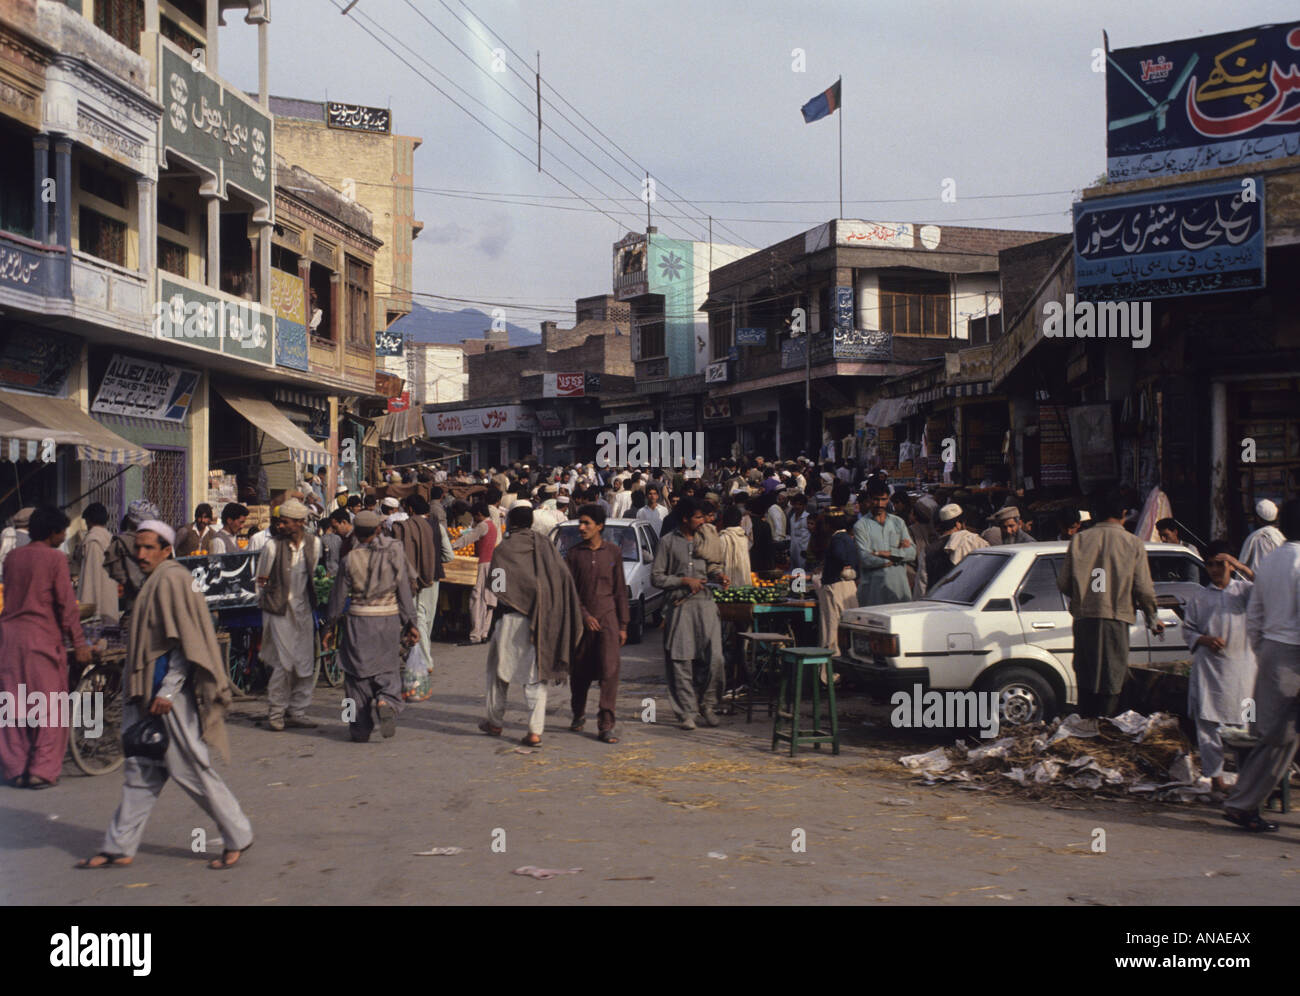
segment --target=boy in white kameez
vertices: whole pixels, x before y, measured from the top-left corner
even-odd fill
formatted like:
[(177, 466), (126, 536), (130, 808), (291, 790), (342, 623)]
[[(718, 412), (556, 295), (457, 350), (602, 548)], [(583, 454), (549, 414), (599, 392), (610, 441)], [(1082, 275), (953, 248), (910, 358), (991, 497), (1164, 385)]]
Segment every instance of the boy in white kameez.
[[(1196, 724), (1202, 774), (1210, 778), (1215, 791), (1224, 792), (1222, 726), (1245, 726), (1250, 717), (1243, 714), (1245, 700), (1253, 695), (1257, 666), (1246, 632), (1247, 608), (1253, 586), (1254, 572), (1230, 554), (1231, 546), (1221, 539), (1210, 546), (1206, 564), (1212, 582), (1189, 598), (1185, 609), (1184, 636), (1194, 656), (1189, 685), (1189, 714)], [(1233, 577), (1234, 570), (1244, 575), (1246, 580)]]

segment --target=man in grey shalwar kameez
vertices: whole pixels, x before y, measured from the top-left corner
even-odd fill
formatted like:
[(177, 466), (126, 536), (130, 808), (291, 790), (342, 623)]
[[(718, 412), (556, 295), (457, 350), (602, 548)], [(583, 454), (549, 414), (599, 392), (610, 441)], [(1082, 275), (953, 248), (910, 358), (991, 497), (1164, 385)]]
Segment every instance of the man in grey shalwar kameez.
[(860, 503), (862, 514), (854, 526), (853, 533), (859, 554), (858, 606), (867, 606), (912, 600), (906, 565), (916, 561), (916, 548), (906, 525), (901, 518), (888, 512), (889, 494), (887, 486), (882, 481), (872, 481)]
[(123, 796), (105, 836), (102, 852), (77, 864), (78, 869), (130, 865), (142, 839), (147, 821), (167, 779), (172, 779), (215, 821), (222, 837), (223, 855), (208, 864), (214, 870), (233, 868), (254, 841), (250, 823), (233, 794), (211, 764), (209, 745), (228, 759), (229, 751), (224, 716), (233, 698), (207, 605), (194, 589), (190, 572), (172, 558), (173, 529), (161, 522), (149, 520), (139, 523), (134, 543), (136, 562), (145, 578), (130, 623), (127, 661), (123, 672), (123, 730), (128, 729), (146, 715), (161, 717), (169, 739), (162, 761), (139, 757), (125, 759)]
[(345, 697), (351, 700), (350, 735), (355, 742), (367, 742), (377, 721), (384, 738), (394, 736), (396, 717), (403, 704), (399, 649), (403, 640), (409, 645), (417, 641), (416, 612), (411, 589), (409, 565), (400, 542), (379, 532), (382, 518), (370, 510), (357, 515), (354, 525), (355, 546), (344, 556), (322, 623), (329, 628), (347, 612), (340, 657), (345, 677)]
[[(1202, 776), (1210, 778), (1216, 791), (1224, 791), (1221, 725), (1246, 726), (1250, 718), (1244, 708), (1246, 700), (1252, 697), (1258, 668), (1247, 635), (1247, 610), (1252, 588), (1253, 572), (1231, 555), (1227, 541), (1217, 541), (1210, 546), (1206, 563), (1212, 582), (1187, 599), (1182, 631), (1194, 658), (1189, 682), (1188, 715), (1195, 721)], [(1249, 580), (1233, 579), (1233, 569), (1241, 571)]]
[(314, 619), (316, 599), (313, 575), (323, 550), (319, 537), (304, 532), (308, 509), (300, 500), (290, 498), (280, 506), (280, 527), (278, 535), (268, 541), (259, 554), (256, 579), (262, 588), (259, 601), (262, 610), (263, 636), (260, 656), (271, 672), (267, 688), (269, 729), (281, 732), (286, 727), (315, 728), (318, 724), (306, 717), (315, 686)]
[[(678, 501), (679, 528), (660, 539), (653, 562), (651, 584), (665, 591), (667, 605), (664, 616), (664, 641), (668, 690), (678, 720), (683, 730), (695, 730), (697, 711), (706, 726), (718, 726), (715, 709), (721, 705), (724, 671), (721, 627), (717, 606), (706, 586), (708, 564), (696, 543), (696, 534), (704, 522), (704, 513), (693, 498), (684, 497)], [(697, 690), (693, 670), (695, 660), (703, 660), (709, 669), (706, 681)]]

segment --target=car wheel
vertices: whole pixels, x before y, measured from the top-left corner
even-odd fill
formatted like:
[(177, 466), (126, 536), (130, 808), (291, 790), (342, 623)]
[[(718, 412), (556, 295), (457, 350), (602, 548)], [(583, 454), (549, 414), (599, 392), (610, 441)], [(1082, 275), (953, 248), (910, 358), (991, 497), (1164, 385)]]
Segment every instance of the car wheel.
[(643, 595), (633, 607), (629, 624), (627, 643), (632, 644), (640, 643), (643, 637), (645, 624), (645, 604)]
[(997, 693), (1000, 705), (1000, 723), (1007, 726), (1017, 726), (1045, 721), (1054, 717), (1058, 710), (1057, 696), (1050, 683), (1041, 675), (1026, 667), (1011, 666), (998, 670), (988, 678), (981, 681), (981, 689)]

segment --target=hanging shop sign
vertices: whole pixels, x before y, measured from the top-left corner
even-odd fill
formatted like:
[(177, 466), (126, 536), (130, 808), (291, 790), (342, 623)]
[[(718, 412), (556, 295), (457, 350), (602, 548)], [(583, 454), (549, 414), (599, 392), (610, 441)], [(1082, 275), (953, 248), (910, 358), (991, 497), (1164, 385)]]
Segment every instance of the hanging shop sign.
[(392, 413), (407, 411), (410, 407), (410, 390), (405, 390), (398, 396), (387, 399), (387, 412)]
[(1264, 178), (1248, 177), (1195, 186), (1087, 201), (1074, 204), (1074, 251), (1077, 298), (1092, 301), (1140, 300), (1264, 287), (1265, 281)]
[(729, 365), (727, 360), (721, 360), (709, 364), (706, 368), (705, 375), (705, 384), (716, 384), (727, 383), (729, 370)]
[(731, 399), (703, 399), (703, 416), (706, 421), (729, 420), (732, 416)]
[(1106, 55), (1107, 171), (1111, 183), (1162, 175), (1179, 175), (1231, 165), (1268, 161), (1300, 154), (1300, 21), (1111, 51)]
[(381, 329), (376, 331), (376, 341), (375, 356), (402, 356), (404, 351), (404, 337), (399, 331)]
[(49, 329), (0, 320), (0, 387), (17, 389), (26, 392), (58, 397), (62, 394), (70, 372), (80, 357), (80, 340)]
[(170, 366), (119, 354), (113, 354), (91, 408), (92, 412), (146, 418), (176, 423), (184, 422), (199, 381), (198, 371)]
[(493, 407), (454, 411), (425, 413), (424, 418), (427, 434), (431, 437), (508, 432), (532, 432), (538, 428), (537, 418), (532, 410), (519, 405), (504, 405)]
[(736, 329), (735, 340), (736, 345), (765, 345), (767, 341), (767, 328), (758, 328), (748, 327)]
[(201, 594), (210, 609), (252, 607), (257, 605), (259, 596), (255, 567), (258, 554), (255, 550), (228, 554), (177, 558), (178, 562), (191, 571), (193, 589)]

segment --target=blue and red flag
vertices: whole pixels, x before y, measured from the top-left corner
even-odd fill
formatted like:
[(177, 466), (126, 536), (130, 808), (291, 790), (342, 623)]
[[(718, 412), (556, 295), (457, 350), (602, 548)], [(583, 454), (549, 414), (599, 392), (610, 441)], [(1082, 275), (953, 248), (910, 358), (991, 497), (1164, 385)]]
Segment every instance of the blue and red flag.
[(804, 105), (801, 109), (805, 123), (811, 123), (828, 116), (840, 108), (841, 104), (841, 81), (837, 82)]

